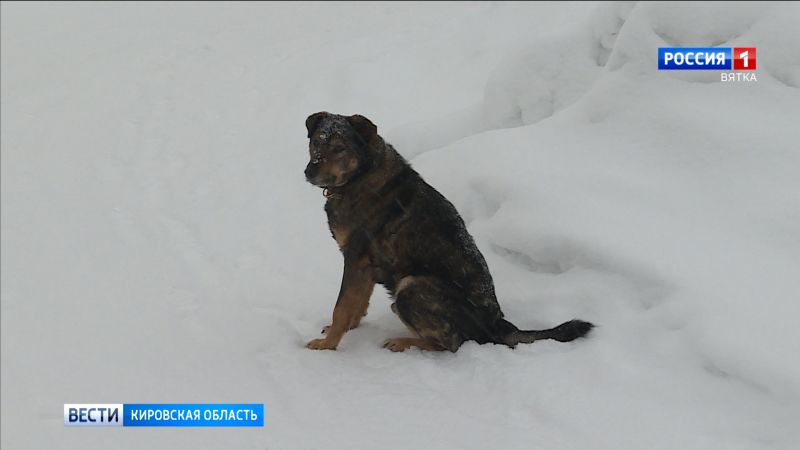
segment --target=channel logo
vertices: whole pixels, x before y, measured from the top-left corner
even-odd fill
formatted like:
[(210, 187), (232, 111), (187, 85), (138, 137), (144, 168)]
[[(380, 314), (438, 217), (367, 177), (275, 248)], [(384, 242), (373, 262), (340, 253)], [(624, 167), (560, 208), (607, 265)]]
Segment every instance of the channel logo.
[(103, 427), (123, 425), (123, 404), (64, 404), (64, 425), (68, 426)]
[(733, 70), (748, 70), (746, 71), (756, 70), (757, 61), (756, 54), (756, 47), (737, 47), (733, 49)]
[(64, 404), (64, 425), (72, 427), (109, 427), (114, 426), (135, 427), (264, 427), (264, 404)]
[(736, 47), (732, 48), (712, 47), (686, 47), (682, 48), (662, 47), (658, 49), (658, 70), (694, 70), (741, 71), (755, 71), (757, 67), (756, 47)]

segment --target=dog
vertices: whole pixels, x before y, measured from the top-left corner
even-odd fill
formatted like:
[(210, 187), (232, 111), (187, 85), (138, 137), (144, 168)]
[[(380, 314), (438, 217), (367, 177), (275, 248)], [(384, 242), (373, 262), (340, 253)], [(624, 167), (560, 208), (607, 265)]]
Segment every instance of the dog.
[(585, 336), (595, 325), (575, 319), (548, 330), (521, 330), (505, 319), (496, 297), (492, 278), (486, 263), (455, 207), (419, 175), (399, 153), (378, 134), (376, 126), (366, 117), (359, 115), (345, 116), (319, 111), (306, 119), (310, 158), (305, 170), (306, 181), (323, 189), (329, 228), (344, 257), (343, 276), (331, 323), (323, 329), (324, 337), (307, 342), (306, 348), (335, 350), (346, 332), (358, 326), (367, 309), (375, 284), (382, 284), (394, 299), (391, 308), (414, 335), (386, 340), (383, 347), (396, 352), (416, 347), (422, 350), (456, 352), (465, 341), (502, 344), (512, 348), (519, 344), (550, 338), (564, 343)]

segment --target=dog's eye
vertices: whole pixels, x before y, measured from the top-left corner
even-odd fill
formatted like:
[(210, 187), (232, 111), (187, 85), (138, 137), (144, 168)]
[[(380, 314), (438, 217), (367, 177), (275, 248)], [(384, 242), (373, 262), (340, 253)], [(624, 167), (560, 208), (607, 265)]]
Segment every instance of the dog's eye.
[(335, 153), (340, 153), (346, 149), (344, 146), (337, 146), (333, 148), (332, 147), (332, 152)]

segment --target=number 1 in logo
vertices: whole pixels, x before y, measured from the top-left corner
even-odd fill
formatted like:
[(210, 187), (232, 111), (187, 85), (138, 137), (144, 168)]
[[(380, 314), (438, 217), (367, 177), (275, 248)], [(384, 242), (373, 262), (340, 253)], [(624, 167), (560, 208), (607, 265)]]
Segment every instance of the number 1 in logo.
[(756, 70), (756, 47), (735, 47), (733, 50), (733, 70), (744, 70), (749, 71)]

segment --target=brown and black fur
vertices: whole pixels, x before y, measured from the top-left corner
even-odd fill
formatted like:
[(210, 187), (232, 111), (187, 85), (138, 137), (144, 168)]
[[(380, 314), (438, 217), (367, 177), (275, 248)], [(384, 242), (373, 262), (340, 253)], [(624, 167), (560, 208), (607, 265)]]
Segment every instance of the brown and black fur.
[(453, 205), (436, 190), (425, 182), (397, 152), (378, 135), (376, 126), (362, 115), (344, 116), (321, 112), (309, 116), (306, 122), (311, 160), (304, 173), (310, 183), (323, 188), (327, 201), (325, 205), (330, 230), (344, 257), (344, 273), (331, 324), (324, 330), (326, 337), (308, 342), (307, 347), (313, 349), (335, 349), (345, 333), (358, 325), (365, 313), (375, 284), (382, 284), (395, 300), (391, 308), (416, 336), (388, 340), (384, 346), (394, 351), (401, 351), (413, 346), (426, 350), (447, 350), (455, 352), (464, 341), (473, 340), (479, 343), (498, 343), (512, 347), (542, 339), (553, 339), (564, 342), (586, 335), (593, 326), (588, 322), (573, 320), (548, 330), (520, 330), (504, 318), (496, 297), (492, 279), (485, 261)]

